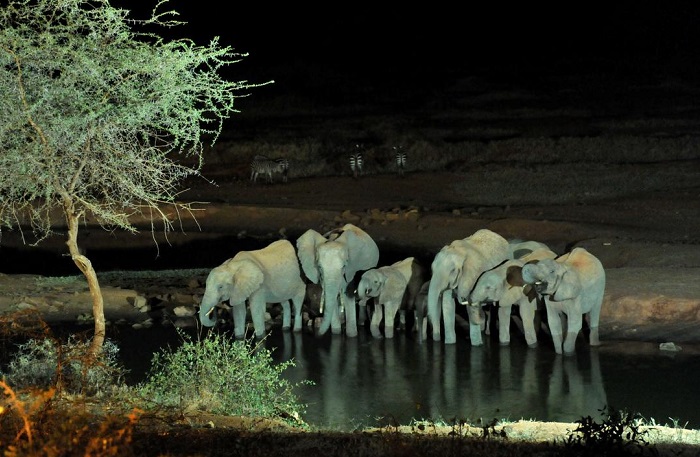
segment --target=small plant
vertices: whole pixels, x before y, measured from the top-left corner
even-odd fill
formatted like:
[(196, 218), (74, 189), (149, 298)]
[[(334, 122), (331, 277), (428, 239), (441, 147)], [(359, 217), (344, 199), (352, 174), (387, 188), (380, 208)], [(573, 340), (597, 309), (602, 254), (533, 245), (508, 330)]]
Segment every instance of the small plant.
[(183, 343), (176, 351), (165, 349), (154, 355), (147, 380), (135, 388), (141, 395), (157, 407), (176, 408), (183, 410), (201, 410), (218, 414), (260, 417), (279, 417), (297, 423), (301, 422), (300, 416), (306, 407), (300, 403), (292, 390), (294, 386), (281, 377), (282, 371), (295, 365), (292, 360), (276, 365), (272, 364), (271, 351), (261, 346), (261, 341), (256, 345), (250, 340), (236, 341), (225, 335), (211, 332), (201, 341), (193, 341), (191, 337), (181, 332)]
[(33, 338), (18, 346), (18, 350), (12, 357), (8, 365), (7, 373), (4, 374), (7, 383), (17, 389), (37, 388), (46, 389), (52, 387), (72, 393), (88, 395), (95, 395), (106, 392), (110, 387), (120, 383), (124, 373), (117, 360), (119, 348), (112, 341), (106, 340), (99, 355), (96, 358), (90, 350), (90, 340), (81, 340), (77, 335), (71, 335), (64, 343), (52, 337)]
[(616, 410), (610, 407), (605, 407), (600, 410), (604, 420), (599, 424), (589, 416), (577, 420), (578, 426), (565, 440), (565, 447), (575, 455), (590, 456), (658, 455), (656, 448), (651, 446), (647, 438), (648, 430), (641, 430), (643, 419), (639, 413), (629, 413), (623, 410)]

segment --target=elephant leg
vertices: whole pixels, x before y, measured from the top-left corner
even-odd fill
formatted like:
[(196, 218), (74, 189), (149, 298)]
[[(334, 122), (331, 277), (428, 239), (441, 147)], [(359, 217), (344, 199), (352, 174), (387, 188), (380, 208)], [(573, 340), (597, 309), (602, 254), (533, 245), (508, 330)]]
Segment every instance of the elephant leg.
[(367, 307), (367, 299), (363, 299), (358, 302), (358, 326), (365, 326), (367, 319), (368, 314), (366, 313), (368, 312)]
[(293, 332), (300, 332), (302, 329), (302, 312), (303, 304), (306, 293), (305, 287), (291, 300), (294, 310), (294, 317)]
[(599, 332), (599, 325), (600, 307), (594, 307), (586, 316), (587, 323), (589, 328), (589, 344), (592, 346), (596, 346), (600, 345)]
[(468, 306), (467, 311), (469, 319), (469, 329), (471, 345), (474, 346), (480, 346), (483, 344), (482, 337), (482, 321), (484, 318), (482, 314), (482, 310), (480, 306)]
[(281, 304), (283, 312), (282, 327), (283, 330), (287, 330), (291, 328), (291, 307), (290, 300), (284, 300)]
[(400, 302), (398, 303), (384, 303), (384, 334), (385, 338), (393, 338), (395, 329), (395, 323), (397, 311), (398, 311), (400, 306)]
[(562, 353), (562, 327), (561, 318), (558, 310), (555, 305), (551, 305), (547, 299), (546, 303), (547, 317), (550, 334), (552, 338), (554, 346), (555, 351), (558, 355)]
[(597, 327), (592, 327), (592, 326), (588, 329), (590, 330), (589, 335), (589, 344), (592, 346), (598, 346), (601, 344), (599, 336), (599, 328)]
[(264, 337), (265, 333), (265, 320), (266, 304), (262, 296), (255, 295), (250, 298), (250, 311), (254, 329), (256, 337), (260, 338)]
[(565, 355), (573, 354), (575, 351), (575, 346), (578, 335), (582, 327), (582, 314), (575, 312), (567, 315), (567, 333), (563, 343), (563, 351)]
[(234, 334), (235, 338), (239, 339), (243, 339), (245, 337), (246, 319), (246, 303), (236, 305), (232, 306), (231, 311), (234, 327)]
[(342, 334), (342, 330), (341, 313), (340, 309), (337, 309), (333, 314), (333, 315), (328, 317), (330, 320), (330, 325), (332, 334)]
[(370, 329), (371, 333), (374, 338), (381, 338), (382, 336), (380, 330), (380, 326), (382, 318), (383, 310), (384, 309), (383, 305), (375, 302), (375, 303), (371, 318)]
[[(455, 321), (455, 301), (452, 295), (452, 290), (447, 290), (442, 295), (442, 312), (444, 324), (445, 336), (445, 344), (456, 344)], [(440, 339), (440, 330), (439, 319), (437, 323), (433, 323), (433, 339), (437, 341)], [(436, 327), (437, 329), (437, 340), (436, 337)]]
[(399, 309), (399, 329), (403, 331), (406, 329), (406, 315), (405, 310), (401, 309), (400, 311)]
[(525, 302), (519, 305), (519, 310), (522, 322), (523, 330), (528, 347), (533, 348), (537, 346), (537, 334), (535, 328), (535, 320), (536, 304)]
[(432, 328), (432, 337), (433, 341), (440, 341), (441, 339), (442, 302), (445, 298), (445, 295), (452, 293), (450, 289), (437, 294), (437, 297), (435, 301), (434, 307), (431, 306), (432, 302), (429, 302), (429, 306), (427, 308), (427, 320), (430, 324)]
[[(491, 335), (492, 317), (492, 308), (491, 304), (487, 304), (484, 313), (484, 320), (480, 321), (481, 331), (487, 335)], [(483, 306), (482, 309), (483, 311)]]
[(341, 299), (344, 303), (345, 315), (345, 324), (346, 328), (345, 330), (346, 336), (351, 337), (355, 337), (358, 335), (357, 324), (356, 305), (354, 296), (349, 296), (346, 292), (341, 292)]
[(510, 305), (506, 306), (499, 305), (498, 310), (499, 341), (501, 345), (509, 345), (510, 341), (510, 328), (511, 312), (512, 308)]

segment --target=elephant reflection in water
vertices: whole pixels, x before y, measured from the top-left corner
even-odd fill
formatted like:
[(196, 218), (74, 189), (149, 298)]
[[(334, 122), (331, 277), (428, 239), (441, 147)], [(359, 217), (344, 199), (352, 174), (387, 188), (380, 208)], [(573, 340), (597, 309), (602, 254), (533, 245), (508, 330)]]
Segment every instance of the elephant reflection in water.
[(450, 345), (446, 345), (430, 357), (432, 367), (428, 369), (427, 395), (428, 403), (423, 410), (433, 419), (447, 420), (452, 418), (463, 419), (507, 417), (520, 417), (551, 421), (572, 422), (584, 415), (598, 416), (601, 408), (608, 404), (597, 351), (590, 351), (590, 368), (577, 366), (577, 359), (585, 362), (587, 355), (583, 354), (579, 357), (562, 357), (541, 349), (532, 349), (519, 352), (508, 346), (491, 346), (487, 348), (472, 348), (466, 352)]
[[(550, 420), (570, 422), (588, 416), (595, 418), (599, 417), (604, 406), (607, 406), (607, 399), (602, 376), (598, 351), (595, 348), (573, 357), (555, 357), (550, 378), (547, 402), (547, 416)], [(585, 371), (580, 368), (578, 363), (586, 354), (590, 354), (590, 374), (584, 375)]]
[(365, 348), (358, 352), (358, 346), (362, 345), (363, 337), (357, 338), (343, 338), (342, 335), (332, 334), (329, 340), (318, 340), (319, 344), (314, 348), (318, 353), (318, 359), (321, 365), (320, 369), (323, 374), (314, 388), (318, 396), (317, 406), (322, 409), (323, 421), (345, 426), (362, 417), (367, 404), (363, 397), (378, 386), (367, 384), (361, 380), (361, 368), (360, 357), (366, 358)]

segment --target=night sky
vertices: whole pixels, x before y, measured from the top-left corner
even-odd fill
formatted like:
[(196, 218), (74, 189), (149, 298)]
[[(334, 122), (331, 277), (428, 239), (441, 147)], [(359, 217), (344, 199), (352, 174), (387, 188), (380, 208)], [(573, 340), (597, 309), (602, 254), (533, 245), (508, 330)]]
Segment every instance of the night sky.
[(332, 3), (326, 8), (279, 7), (267, 2), (255, 2), (257, 6), (231, 6), (233, 13), (217, 13), (217, 8), (203, 6), (214, 1), (173, 0), (169, 5), (182, 13), (182, 19), (189, 22), (187, 32), (200, 42), (218, 34), (223, 43), (250, 54), (248, 63), (264, 72), (272, 66), (321, 65), (349, 73), (401, 74), (407, 78), (445, 72), (507, 71), (524, 75), (555, 71), (605, 71), (611, 67), (623, 67), (631, 72), (660, 70), (679, 75), (696, 75), (700, 29), (700, 3), (615, 1), (596, 7), (595, 2), (561, 3), (562, 8), (552, 7), (513, 6), (499, 3), (470, 2), (462, 4), (459, 10), (450, 7), (423, 3), (416, 7), (385, 11), (352, 3)]

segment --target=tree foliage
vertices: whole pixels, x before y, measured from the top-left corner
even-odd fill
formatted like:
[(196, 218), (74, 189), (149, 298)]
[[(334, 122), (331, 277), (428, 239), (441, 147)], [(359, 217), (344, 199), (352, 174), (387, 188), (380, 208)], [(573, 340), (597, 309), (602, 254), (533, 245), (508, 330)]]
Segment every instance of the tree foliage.
[(68, 228), (68, 246), (72, 259), (88, 279), (96, 305), (101, 296), (92, 265), (77, 249), (78, 224), (88, 218), (108, 229), (135, 231), (133, 216), (142, 215), (153, 223), (161, 221), (167, 234), (178, 214), (192, 209), (190, 205), (176, 200), (184, 178), (200, 175), (204, 138), (217, 139), (224, 120), (237, 111), (233, 105), (243, 90), (258, 86), (244, 81), (231, 82), (221, 76), (221, 69), (246, 57), (213, 39), (204, 47), (186, 38), (166, 40), (157, 33), (181, 25), (175, 11), (163, 9), (168, 0), (160, 0), (147, 19), (132, 19), (128, 10), (112, 7), (108, 0), (9, 0), (0, 10), (0, 190), (0, 227), (31, 227), (36, 244), (51, 234), (62, 211)]
[[(245, 82), (232, 82), (222, 79), (218, 70), (244, 57), (213, 40), (206, 46), (198, 46), (186, 38), (166, 42), (153, 33), (132, 31), (129, 25), (174, 27), (176, 12), (157, 13), (165, 2), (161, 1), (148, 20), (128, 20), (128, 10), (112, 8), (108, 1), (60, 0), (14, 0), (0, 10), (0, 104), (3, 115), (0, 119), (0, 185), (2, 223), (18, 225), (28, 217), (40, 237), (51, 234), (51, 209), (64, 206), (69, 197), (80, 215), (92, 214), (102, 224), (133, 231), (129, 218), (135, 211), (159, 214), (168, 227), (170, 221), (160, 209), (160, 203), (174, 203), (181, 180), (200, 171), (203, 134), (218, 135), (225, 119), (235, 112), (234, 103), (241, 89), (253, 87)], [(197, 160), (176, 160), (178, 154)]]

